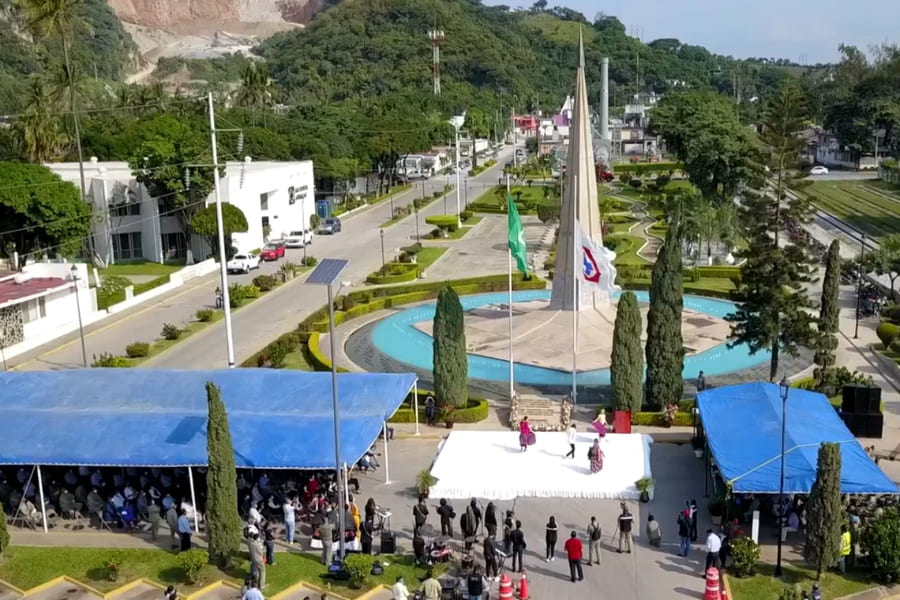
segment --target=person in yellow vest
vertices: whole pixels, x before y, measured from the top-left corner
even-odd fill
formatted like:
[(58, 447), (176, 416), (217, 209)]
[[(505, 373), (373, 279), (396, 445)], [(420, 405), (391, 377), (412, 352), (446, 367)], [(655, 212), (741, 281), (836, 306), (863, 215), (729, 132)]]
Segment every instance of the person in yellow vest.
[(359, 536), (361, 519), (360, 514), (360, 510), (354, 499), (352, 495), (350, 497), (350, 505), (349, 510), (357, 531), (357, 536)]
[(846, 572), (846, 563), (851, 552), (851, 535), (846, 524), (842, 524), (841, 527), (840, 550), (840, 557), (838, 561), (838, 568), (842, 574)]

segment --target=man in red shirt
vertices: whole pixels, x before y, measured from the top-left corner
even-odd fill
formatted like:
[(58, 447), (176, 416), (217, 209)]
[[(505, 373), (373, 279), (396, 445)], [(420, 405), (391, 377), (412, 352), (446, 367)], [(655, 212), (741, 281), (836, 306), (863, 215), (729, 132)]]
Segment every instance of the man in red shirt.
[(583, 580), (582, 560), (583, 558), (583, 547), (582, 543), (577, 537), (577, 533), (573, 530), (570, 535), (570, 538), (564, 543), (564, 548), (567, 554), (570, 570), (571, 581), (575, 582), (577, 573), (577, 581)]

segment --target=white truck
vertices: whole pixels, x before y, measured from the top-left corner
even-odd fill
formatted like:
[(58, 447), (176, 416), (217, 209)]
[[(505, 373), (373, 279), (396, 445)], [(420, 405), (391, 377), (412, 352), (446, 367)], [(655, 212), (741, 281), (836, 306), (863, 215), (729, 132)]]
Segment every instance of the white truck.
[(247, 274), (253, 269), (259, 269), (259, 258), (256, 254), (249, 253), (241, 253), (234, 255), (232, 259), (227, 262), (226, 266), (228, 272), (233, 273), (238, 272)]

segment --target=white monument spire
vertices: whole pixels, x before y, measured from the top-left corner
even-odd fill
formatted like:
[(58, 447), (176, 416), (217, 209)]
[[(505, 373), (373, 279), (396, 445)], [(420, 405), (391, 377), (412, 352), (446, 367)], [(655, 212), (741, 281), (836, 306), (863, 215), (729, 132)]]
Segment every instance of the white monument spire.
[(578, 310), (594, 305), (590, 301), (591, 293), (584, 289), (577, 295), (581, 297), (576, 301), (573, 277), (582, 270), (580, 265), (573, 265), (576, 253), (574, 247), (577, 231), (576, 218), (586, 234), (592, 238), (599, 248), (602, 244), (602, 238), (599, 214), (595, 161), (594, 156), (590, 112), (588, 103), (583, 40), (580, 33), (579, 40), (579, 65), (577, 69), (572, 123), (570, 129), (564, 185), (564, 195), (562, 199), (560, 217), (560, 231), (555, 264), (550, 308), (558, 310)]

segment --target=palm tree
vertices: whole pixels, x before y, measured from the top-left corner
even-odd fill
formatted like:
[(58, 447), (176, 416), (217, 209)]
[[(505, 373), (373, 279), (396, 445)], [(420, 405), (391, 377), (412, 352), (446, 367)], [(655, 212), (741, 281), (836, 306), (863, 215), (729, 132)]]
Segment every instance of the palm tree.
[(14, 134), (19, 151), (30, 161), (34, 163), (45, 163), (57, 157), (65, 144), (66, 139), (59, 126), (59, 122), (52, 114), (56, 106), (52, 95), (45, 82), (35, 77), (31, 83), (29, 101), (23, 114), (14, 125)]
[[(70, 38), (79, 19), (79, 11), (83, 0), (16, 0), (16, 3), (24, 13), (27, 28), (36, 35), (45, 36), (53, 35), (59, 38), (63, 49), (64, 67), (64, 76), (69, 92), (70, 110), (73, 118), (74, 134), (79, 165), (80, 185), (83, 201), (87, 200), (82, 148), (80, 136), (80, 125), (73, 67), (69, 53)], [(94, 257), (93, 239), (88, 237), (89, 251)]]
[(237, 92), (236, 101), (238, 106), (255, 109), (262, 109), (270, 107), (273, 103), (273, 91), (266, 66), (257, 62), (251, 62), (241, 72), (241, 84)]

